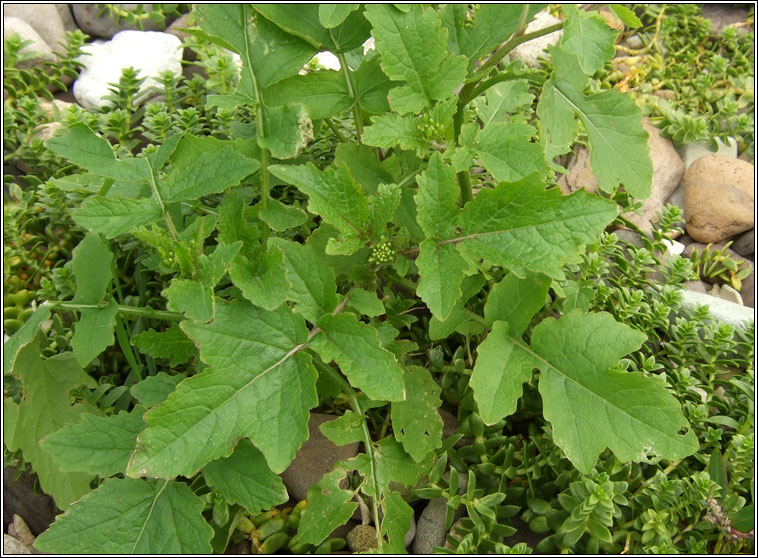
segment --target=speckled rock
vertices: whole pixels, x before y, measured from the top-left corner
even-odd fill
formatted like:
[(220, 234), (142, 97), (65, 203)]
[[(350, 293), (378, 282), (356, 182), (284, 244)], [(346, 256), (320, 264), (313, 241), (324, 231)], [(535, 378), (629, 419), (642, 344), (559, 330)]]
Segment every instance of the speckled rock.
[(337, 418), (337, 416), (318, 413), (311, 413), (308, 426), (309, 430), (309, 439), (304, 442), (293, 461), (281, 476), (291, 498), (298, 501), (306, 498), (308, 489), (322, 478), (324, 474), (332, 470), (335, 464), (339, 461), (354, 457), (358, 451), (358, 442), (342, 446), (336, 446), (321, 433), (319, 426), (323, 423)]
[[(519, 58), (524, 60), (524, 63), (530, 67), (539, 68), (540, 66), (538, 58), (548, 56), (545, 50), (548, 46), (557, 44), (564, 31), (560, 30), (518, 45), (510, 54), (511, 60)], [(537, 13), (534, 19), (526, 28), (526, 33), (531, 33), (561, 22), (561, 20), (544, 11)]]
[(18, 34), (22, 41), (31, 41), (30, 44), (21, 49), (20, 54), (35, 52), (37, 54), (31, 58), (17, 63), (16, 67), (23, 69), (39, 66), (46, 62), (55, 62), (56, 58), (51, 48), (34, 28), (21, 18), (4, 16), (3, 19), (3, 36), (5, 40), (14, 33)]
[(687, 290), (698, 292), (703, 294), (707, 294), (707, 285), (703, 281), (697, 280), (682, 282), (682, 287)]
[[(418, 518), (415, 536), (412, 549), (414, 554), (432, 554), (434, 546), (443, 546), (446, 536), (445, 523), (447, 500), (441, 497), (430, 500)], [(458, 472), (458, 493), (462, 494), (466, 491), (468, 476)], [(449, 471), (445, 473), (446, 478), (449, 478)]]
[(708, 155), (696, 160), (684, 175), (685, 192), (685, 204), (687, 233), (698, 242), (718, 242), (754, 227), (754, 194), (755, 183), (754, 166), (744, 161), (718, 155)]
[(740, 293), (743, 303), (746, 307), (755, 308), (755, 271), (753, 270), (742, 282)]
[(39, 108), (52, 120), (59, 120), (61, 116), (74, 104), (57, 99), (55, 99), (51, 102), (44, 99), (39, 100)]
[(34, 544), (35, 537), (31, 532), (25, 521), (18, 515), (14, 513), (12, 522), (8, 527), (8, 534), (19, 540), (23, 544), (30, 547)]
[(370, 525), (358, 525), (347, 534), (346, 541), (349, 548), (355, 553), (365, 552), (372, 549), (377, 548), (377, 533), (375, 527)]
[(755, 252), (754, 248), (755, 240), (755, 230), (753, 228), (739, 236), (732, 244), (731, 249), (738, 254), (745, 257), (749, 257), (753, 256)]
[(715, 284), (709, 293), (710, 295), (744, 306), (744, 303), (740, 294), (740, 293), (730, 286), (728, 285), (721, 285)]
[(28, 547), (18, 540), (12, 536), (4, 533), (3, 542), (3, 554), (6, 555), (33, 554), (32, 548)]
[(52, 51), (64, 54), (65, 50), (59, 43), (63, 41), (66, 30), (59, 11), (55, 4), (20, 4), (8, 3), (3, 6), (3, 15), (6, 17), (17, 17), (23, 20), (32, 27), (52, 50)]
[[(99, 14), (103, 7), (101, 4), (71, 4), (74, 17), (80, 29), (91, 36), (109, 39), (114, 36), (117, 32), (125, 30), (139, 30), (139, 26), (128, 22), (122, 19), (117, 24), (114, 18), (109, 17), (107, 10), (101, 16)], [(153, 31), (160, 30), (160, 27), (155, 23), (145, 18), (142, 28), (146, 31)], [(137, 7), (137, 4), (120, 4), (120, 6), (126, 9), (133, 9)], [(152, 8), (152, 4), (142, 4), (147, 11)]]
[(77, 101), (86, 108), (100, 108), (110, 106), (111, 102), (104, 99), (109, 93), (109, 84), (118, 82), (123, 69), (130, 66), (139, 71), (139, 76), (147, 78), (141, 86), (135, 102), (140, 104), (153, 94), (151, 88), (159, 85), (157, 78), (163, 71), (170, 71), (178, 77), (182, 72), (181, 64), (182, 52), (181, 43), (177, 37), (165, 33), (133, 31), (122, 31), (114, 36), (110, 42), (97, 41), (82, 48), (87, 53), (78, 58), (85, 66), (72, 88)]

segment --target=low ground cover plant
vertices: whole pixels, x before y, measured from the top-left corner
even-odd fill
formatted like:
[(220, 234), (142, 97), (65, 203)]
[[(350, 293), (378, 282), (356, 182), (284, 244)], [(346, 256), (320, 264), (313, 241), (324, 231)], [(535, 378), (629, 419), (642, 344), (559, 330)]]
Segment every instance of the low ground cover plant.
[[(526, 529), (541, 536), (535, 551), (593, 552), (748, 552), (753, 518), (753, 328), (738, 330), (709, 322), (706, 314), (677, 316), (677, 284), (694, 276), (690, 259), (661, 264), (666, 238), (682, 216), (668, 207), (644, 249), (621, 244), (611, 230), (650, 193), (652, 170), (640, 110), (626, 93), (599, 88), (592, 77), (613, 58), (616, 33), (599, 14), (564, 5), (561, 24), (528, 34), (525, 28), (541, 7), (530, 5), (197, 5), (189, 41), (207, 77), (163, 78), (161, 103), (133, 104), (140, 77), (128, 70), (113, 88), (113, 107), (99, 114), (72, 107), (55, 136), (32, 149), (38, 176), (10, 188), (11, 271), (4, 352), (5, 456), (29, 464), (63, 513), (34, 544), (41, 551), (67, 553), (221, 553), (233, 542), (250, 538), (256, 551), (331, 552), (345, 544), (329, 535), (362, 507), (379, 553), (403, 552), (414, 507), (436, 496), (446, 498), (449, 552), (528, 552), (518, 538)], [(307, 503), (291, 503), (280, 477), (308, 435), (308, 417), (315, 408), (339, 415), (320, 429), (337, 446), (360, 441), (361, 453), (336, 464), (308, 493)], [(600, 190), (562, 195), (555, 180), (566, 170), (557, 163), (579, 141), (588, 145)], [(5, 133), (17, 139), (5, 156), (15, 161), (33, 132), (39, 101), (20, 95), (5, 110), (15, 115)], [(545, 67), (535, 70), (508, 56), (517, 45), (559, 29), (564, 32)], [(440, 408), (457, 415), (459, 431), (444, 438)], [(331, 52), (340, 63), (337, 71), (309, 63), (318, 52)], [(632, 11), (615, 5), (614, 14), (631, 26), (639, 24)], [(660, 269), (670, 284), (662, 288), (651, 276)]]

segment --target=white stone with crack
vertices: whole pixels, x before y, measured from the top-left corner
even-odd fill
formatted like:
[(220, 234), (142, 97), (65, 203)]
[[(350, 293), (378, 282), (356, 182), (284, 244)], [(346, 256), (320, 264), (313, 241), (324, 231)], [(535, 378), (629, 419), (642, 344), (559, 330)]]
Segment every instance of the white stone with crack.
[(73, 87), (73, 92), (76, 99), (84, 108), (95, 109), (109, 107), (112, 103), (104, 98), (110, 93), (109, 84), (118, 83), (122, 70), (130, 66), (139, 72), (139, 77), (146, 77), (135, 100), (135, 104), (141, 104), (154, 94), (149, 89), (158, 85), (157, 76), (166, 71), (170, 71), (176, 76), (180, 76), (182, 71), (181, 65), (182, 53), (181, 41), (174, 35), (158, 32), (124, 31), (117, 33), (109, 42), (97, 41), (82, 48), (85, 53), (77, 59), (85, 65)]

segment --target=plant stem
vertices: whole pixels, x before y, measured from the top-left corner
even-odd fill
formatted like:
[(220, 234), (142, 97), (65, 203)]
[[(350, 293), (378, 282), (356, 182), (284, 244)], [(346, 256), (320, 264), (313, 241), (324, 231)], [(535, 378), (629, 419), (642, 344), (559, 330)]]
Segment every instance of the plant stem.
[(463, 206), (468, 202), (473, 200), (473, 194), (470, 181), (468, 171), (461, 171), (456, 174), (460, 190), (460, 196), (461, 198), (460, 205)]
[(158, 188), (154, 169), (147, 158), (145, 160), (150, 172), (150, 185), (153, 195), (158, 202), (169, 232), (174, 240), (178, 240), (178, 232), (170, 216), (160, 195)]
[[(149, 319), (155, 319), (171, 321), (180, 321), (186, 318), (182, 313), (167, 311), (157, 310), (147, 307), (136, 307), (117, 305), (117, 312), (122, 315), (139, 317)], [(43, 304), (53, 309), (68, 310), (99, 309), (105, 307), (97, 304), (80, 304), (63, 301), (47, 301)]]
[(346, 143), (348, 141), (339, 129), (334, 123), (331, 118), (324, 118), (324, 120), (328, 126), (335, 135), (342, 143)]
[[(379, 552), (382, 552), (383, 542), (379, 525), (379, 512), (378, 508), (379, 490), (378, 482), (376, 476), (374, 447), (365, 417), (362, 423), (362, 430), (364, 446), (369, 460), (370, 473), (372, 482), (372, 489), (374, 493), (372, 500), (373, 515), (376, 528), (378, 546)], [(336, 381), (347, 396), (351, 407), (354, 412), (360, 416), (364, 416), (364, 412), (362, 409), (356, 393), (350, 384), (335, 370), (328, 366), (321, 368), (321, 370), (327, 371), (330, 376)]]
[(363, 123), (362, 116), (360, 112), (360, 108), (355, 94), (355, 90), (353, 86), (351, 74), (345, 57), (343, 52), (338, 52), (337, 56), (339, 60), (341, 68), (343, 72), (350, 96), (354, 100), (352, 109), (356, 128), (357, 143), (362, 144)]

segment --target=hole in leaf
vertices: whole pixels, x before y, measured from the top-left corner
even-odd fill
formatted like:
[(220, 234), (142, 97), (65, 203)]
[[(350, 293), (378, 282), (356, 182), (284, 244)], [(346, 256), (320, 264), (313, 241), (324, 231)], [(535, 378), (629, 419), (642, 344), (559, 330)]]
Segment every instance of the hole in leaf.
[(683, 427), (679, 429), (677, 433), (680, 436), (684, 436), (689, 432), (689, 428), (687, 427)]

